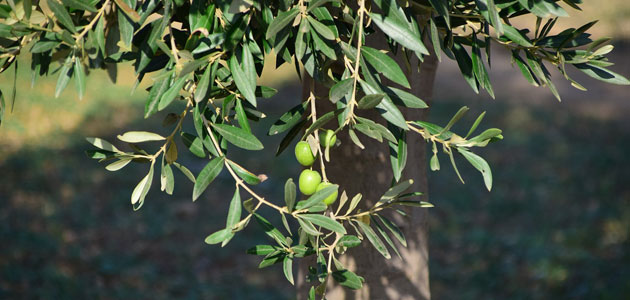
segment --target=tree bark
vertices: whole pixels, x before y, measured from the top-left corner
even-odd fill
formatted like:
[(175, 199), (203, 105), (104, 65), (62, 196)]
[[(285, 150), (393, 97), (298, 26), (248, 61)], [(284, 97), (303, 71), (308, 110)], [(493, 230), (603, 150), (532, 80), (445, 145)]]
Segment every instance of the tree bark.
[[(350, 249), (341, 259), (344, 265), (366, 279), (363, 289), (354, 291), (333, 284), (331, 279), (326, 295), (327, 299), (430, 299), (428, 261), (428, 247), (427, 242), (428, 234), (427, 209), (410, 207), (401, 207), (409, 217), (404, 217), (387, 211), (386, 215), (398, 225), (405, 234), (408, 246), (406, 248), (398, 245), (402, 260), (394, 254), (388, 261), (365, 240), (360, 247)], [(340, 185), (340, 190), (345, 190), (351, 199), (356, 193), (362, 193), (365, 207), (371, 207), (389, 187), (393, 177), (390, 164), (388, 145), (360, 135), (360, 139), (365, 146), (364, 151), (352, 143), (347, 133), (343, 132), (338, 135), (342, 145), (331, 150), (330, 161), (326, 167), (328, 179), (333, 183)], [(426, 143), (418, 134), (408, 134), (408, 159), (402, 179), (414, 179), (412, 190), (425, 193), (422, 200), (427, 201), (427, 176)], [(427, 56), (418, 71), (416, 56), (409, 60), (413, 70), (407, 70), (407, 77), (411, 86), (411, 92), (427, 102), (431, 96), (437, 65), (435, 55)], [(318, 111), (330, 111), (333, 107), (327, 99), (327, 89), (316, 85), (315, 89)], [(304, 298), (313, 283), (304, 283), (307, 262), (300, 264), (298, 280), (298, 299)], [(428, 110), (409, 109), (402, 111), (407, 120), (422, 120), (426, 118)], [(360, 115), (375, 120), (383, 120), (374, 110), (360, 111)], [(386, 49), (385, 40), (369, 41), (381, 49)], [(307, 98), (310, 85), (310, 78), (303, 83), (303, 90)], [(402, 58), (398, 54), (399, 63)]]

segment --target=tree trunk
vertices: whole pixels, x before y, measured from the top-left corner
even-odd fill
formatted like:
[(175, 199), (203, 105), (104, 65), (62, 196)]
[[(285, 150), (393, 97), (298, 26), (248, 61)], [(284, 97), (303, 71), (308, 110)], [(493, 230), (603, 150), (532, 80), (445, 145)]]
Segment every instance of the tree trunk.
[[(330, 283), (326, 295), (327, 299), (430, 299), (428, 263), (427, 226), (428, 209), (409, 207), (402, 207), (409, 217), (402, 218), (398, 213), (385, 213), (398, 224), (406, 236), (408, 247), (398, 245), (402, 259), (393, 254), (391, 260), (386, 260), (368, 241), (363, 242), (361, 247), (353, 248), (343, 255), (341, 260), (347, 268), (364, 277), (366, 281), (362, 289), (355, 291)], [(393, 176), (390, 165), (388, 145), (360, 135), (360, 139), (365, 146), (364, 151), (353, 144), (345, 131), (337, 136), (342, 143), (339, 147), (331, 149), (330, 160), (326, 167), (328, 179), (333, 183), (340, 185), (340, 190), (345, 190), (351, 199), (356, 193), (362, 193), (364, 205), (370, 208), (388, 188)], [(408, 134), (408, 159), (402, 179), (414, 179), (412, 190), (424, 192), (423, 200), (427, 201), (427, 176), (426, 143), (418, 134)], [(431, 96), (437, 65), (436, 55), (431, 55), (421, 64), (420, 71), (415, 67), (406, 71), (411, 87), (411, 92), (428, 102)], [(298, 299), (303, 299), (313, 283), (304, 283), (307, 262), (301, 264), (298, 279)], [(328, 111), (333, 108), (327, 99), (327, 89), (315, 86), (315, 92), (318, 97), (318, 111)], [(410, 109), (403, 112), (407, 120), (424, 120), (428, 110)], [(361, 110), (360, 114), (373, 120), (384, 120), (372, 109), (369, 113)], [(311, 79), (305, 79), (303, 92), (308, 96)], [(370, 42), (380, 43), (376, 46), (386, 50), (386, 43), (382, 40)], [(410, 61), (410, 66), (417, 66), (417, 59), (414, 55)]]

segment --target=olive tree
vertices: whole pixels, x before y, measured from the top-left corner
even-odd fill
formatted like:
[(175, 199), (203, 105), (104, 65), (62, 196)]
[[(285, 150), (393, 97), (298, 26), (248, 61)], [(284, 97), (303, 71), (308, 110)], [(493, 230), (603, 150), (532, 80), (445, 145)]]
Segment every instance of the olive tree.
[[(163, 123), (171, 127), (170, 132), (127, 131), (117, 137), (128, 146), (122, 149), (98, 137), (86, 138), (94, 147), (86, 153), (105, 164), (108, 171), (118, 171), (130, 164), (147, 170), (129, 197), (134, 210), (141, 209), (152, 186), (172, 195), (175, 182), (174, 172), (180, 172), (193, 183), (192, 200), (198, 200), (222, 171), (230, 174), (236, 186), (226, 216), (226, 226), (208, 235), (204, 242), (224, 246), (251, 222), (262, 228), (270, 242), (247, 249), (248, 253), (261, 256), (260, 268), (279, 263), (289, 283), (299, 281), (310, 299), (341, 296), (340, 287), (356, 291), (355, 298), (429, 298), (425, 222), (427, 206), (425, 160), (433, 172), (450, 163), (462, 182), (455, 159), (457, 155), (479, 172), (488, 191), (494, 182), (489, 164), (476, 151), (504, 138), (499, 128), (478, 129), (485, 114), (479, 115), (466, 132), (452, 132), (452, 127), (466, 114), (467, 106), (453, 112), (452, 118), (435, 125), (424, 118), (438, 60), (455, 59), (463, 77), (475, 94), (483, 90), (495, 97), (488, 73), (492, 46), (505, 48), (525, 79), (534, 86), (545, 86), (560, 100), (548, 68), (556, 68), (575, 88), (585, 89), (565, 71), (574, 67), (592, 77), (613, 84), (630, 84), (626, 78), (608, 69), (609, 39), (592, 39), (587, 32), (596, 22), (561, 31), (553, 30), (559, 17), (568, 16), (566, 9), (579, 9), (580, 0), (247, 0), (144, 0), (8, 0), (0, 2), (0, 72), (17, 70), (19, 54), (29, 55), (34, 85), (38, 76), (57, 76), (56, 97), (73, 81), (80, 97), (85, 93), (86, 77), (92, 69), (106, 69), (113, 77), (120, 63), (132, 63), (137, 83), (148, 82), (144, 119), (160, 111), (169, 111)], [(303, 80), (304, 92), (300, 103), (280, 116), (268, 130), (268, 135), (285, 135), (276, 146), (279, 154), (298, 141), (293, 151), (304, 170), (298, 179), (283, 179), (284, 199), (269, 199), (255, 188), (267, 176), (254, 174), (229, 155), (234, 147), (257, 152), (265, 147), (254, 134), (255, 122), (266, 116), (257, 104), (260, 98), (271, 98), (277, 90), (256, 83), (269, 56), (276, 56), (277, 65), (292, 63)], [(177, 160), (181, 150), (208, 160), (204, 168), (196, 175)], [(0, 91), (0, 120), (17, 93), (13, 91)], [(517, 28), (510, 20), (527, 14), (532, 28)], [(294, 276), (297, 258), (304, 262), (298, 277)], [(262, 216), (259, 208), (269, 207), (275, 213)], [(184, 131), (184, 122), (192, 122), (191, 132)], [(376, 169), (380, 174), (371, 176), (365, 169)], [(365, 293), (365, 285), (381, 286)], [(394, 255), (411, 261), (389, 260)]]

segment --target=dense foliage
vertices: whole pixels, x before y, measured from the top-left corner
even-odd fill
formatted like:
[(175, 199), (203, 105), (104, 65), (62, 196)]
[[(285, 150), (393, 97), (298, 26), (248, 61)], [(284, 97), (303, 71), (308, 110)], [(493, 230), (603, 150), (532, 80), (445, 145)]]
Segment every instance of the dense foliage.
[[(612, 49), (605, 39), (593, 41), (587, 31), (595, 22), (551, 35), (558, 16), (568, 15), (561, 6), (551, 0), (402, 1), (384, 0), (348, 2), (323, 0), (305, 1), (145, 1), (125, 0), (85, 1), (80, 0), (10, 1), (0, 3), (0, 72), (18, 68), (18, 54), (30, 52), (33, 79), (53, 72), (58, 78), (55, 95), (59, 95), (73, 78), (80, 96), (85, 90), (85, 78), (91, 68), (104, 68), (114, 78), (118, 63), (132, 62), (137, 75), (137, 85), (144, 79), (151, 82), (145, 108), (145, 119), (162, 110), (173, 110), (163, 122), (173, 130), (167, 135), (142, 131), (130, 131), (117, 136), (132, 149), (124, 152), (101, 138), (87, 138), (98, 149), (89, 151), (91, 158), (109, 162), (105, 169), (116, 172), (132, 162), (149, 166), (148, 174), (139, 181), (130, 198), (135, 210), (143, 205), (158, 166), (161, 190), (171, 194), (174, 187), (173, 169), (179, 170), (194, 183), (192, 199), (197, 200), (224, 168), (235, 180), (235, 191), (229, 207), (225, 228), (207, 236), (206, 243), (225, 245), (254, 218), (273, 242), (251, 248), (248, 252), (263, 256), (260, 268), (281, 262), (287, 279), (293, 284), (293, 259), (314, 255), (318, 263), (310, 268), (311, 297), (325, 294), (326, 282), (331, 279), (349, 288), (359, 289), (364, 279), (344, 267), (337, 257), (367, 239), (385, 258), (390, 258), (390, 248), (398, 254), (395, 241), (405, 247), (406, 241), (397, 225), (379, 213), (385, 209), (403, 205), (428, 207), (432, 204), (416, 200), (420, 192), (408, 192), (413, 182), (401, 177), (407, 158), (406, 135), (418, 134), (432, 146), (431, 170), (439, 170), (438, 148), (446, 155), (460, 178), (453, 155), (461, 155), (482, 174), (487, 190), (492, 188), (492, 175), (488, 163), (471, 150), (502, 138), (500, 129), (491, 128), (473, 136), (484, 116), (479, 116), (465, 135), (452, 132), (451, 128), (469, 109), (463, 106), (444, 126), (404, 118), (401, 109), (427, 109), (427, 103), (408, 92), (410, 85), (406, 75), (419, 66), (410, 66), (410, 56), (416, 56), (421, 63), (428, 54), (456, 60), (465, 81), (478, 93), (481, 88), (494, 95), (486, 67), (490, 65), (491, 43), (511, 50), (513, 60), (530, 84), (547, 86), (559, 100), (547, 66), (554, 66), (578, 89), (584, 88), (567, 75), (566, 66), (572, 66), (595, 78), (614, 84), (630, 84), (627, 79), (607, 69), (611, 64), (605, 57)], [(259, 195), (252, 187), (264, 180), (264, 175), (256, 175), (228, 157), (230, 148), (237, 147), (252, 151), (261, 150), (265, 146), (253, 135), (251, 122), (266, 116), (257, 107), (257, 99), (271, 97), (276, 90), (256, 84), (269, 55), (276, 55), (278, 64), (290, 62), (330, 90), (328, 99), (317, 98), (313, 93), (279, 118), (267, 132), (271, 135), (286, 133), (276, 152), (281, 153), (295, 140), (305, 141), (316, 160), (322, 180), (327, 183), (326, 170), (330, 152), (335, 150), (334, 133), (347, 130), (352, 143), (363, 149), (360, 138), (370, 138), (390, 144), (393, 183), (373, 207), (360, 211), (361, 194), (348, 195), (335, 184), (323, 184), (306, 197), (298, 197), (296, 185), (290, 177), (285, 183), (284, 205)], [(209, 159), (207, 165), (196, 176), (177, 160), (181, 144), (196, 156)], [(257, 211), (262, 206), (272, 207), (279, 215), (285, 228), (284, 234)], [(532, 32), (512, 26), (509, 19), (530, 13), (536, 21)], [(387, 50), (365, 46), (366, 39), (383, 32), (389, 41)], [(9, 94), (0, 92), (0, 121), (9, 101), (15, 100), (15, 89)], [(329, 111), (317, 111), (315, 101), (331, 101), (337, 108)], [(374, 120), (361, 116), (364, 110), (377, 110), (383, 120)], [(185, 132), (182, 125), (186, 119), (191, 119), (195, 132)], [(150, 154), (146, 145), (160, 142), (158, 150)], [(580, 1), (564, 0), (566, 6), (577, 8)], [(403, 58), (401, 66), (392, 58), (394, 54)], [(243, 191), (252, 197), (243, 201), (240, 196)], [(333, 133), (320, 135), (325, 127)]]

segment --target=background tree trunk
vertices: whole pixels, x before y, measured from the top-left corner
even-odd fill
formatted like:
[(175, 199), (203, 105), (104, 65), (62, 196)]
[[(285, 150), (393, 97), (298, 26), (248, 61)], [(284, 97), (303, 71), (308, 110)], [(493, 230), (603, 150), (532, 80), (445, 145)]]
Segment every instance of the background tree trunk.
[[(366, 241), (359, 247), (350, 249), (342, 258), (344, 265), (366, 279), (364, 287), (356, 292), (333, 284), (329, 286), (326, 296), (330, 299), (430, 299), (428, 261), (427, 228), (428, 209), (404, 207), (408, 217), (403, 218), (398, 213), (388, 214), (401, 228), (407, 238), (408, 248), (400, 246), (401, 260), (393, 252), (391, 260), (387, 260)], [(390, 164), (388, 145), (360, 135), (359, 136), (366, 148), (362, 150), (353, 144), (345, 131), (337, 136), (342, 143), (340, 147), (331, 150), (330, 162), (327, 166), (327, 176), (330, 181), (340, 185), (340, 190), (345, 190), (350, 198), (359, 192), (363, 194), (363, 201), (366, 206), (372, 206), (387, 189), (393, 177)], [(424, 192), (423, 200), (427, 201), (427, 177), (426, 142), (415, 134), (408, 134), (408, 160), (402, 179), (414, 179), (412, 190)], [(414, 55), (410, 60), (411, 70), (407, 70), (407, 76), (411, 86), (411, 92), (427, 102), (431, 96), (437, 65), (435, 55), (427, 56), (418, 71), (418, 61)], [(327, 88), (315, 86), (315, 92), (318, 97), (318, 111), (330, 111), (333, 105), (327, 100)], [(300, 264), (298, 280), (299, 299), (303, 298), (313, 283), (304, 283), (307, 262)], [(427, 110), (415, 110), (402, 111), (407, 120), (423, 120), (427, 114)], [(359, 113), (373, 120), (384, 120), (374, 111)], [(371, 44), (377, 43), (377, 49), (387, 49), (384, 39), (367, 41)], [(309, 91), (311, 78), (304, 80), (303, 91), (307, 98)], [(403, 59), (398, 55), (397, 60)]]

